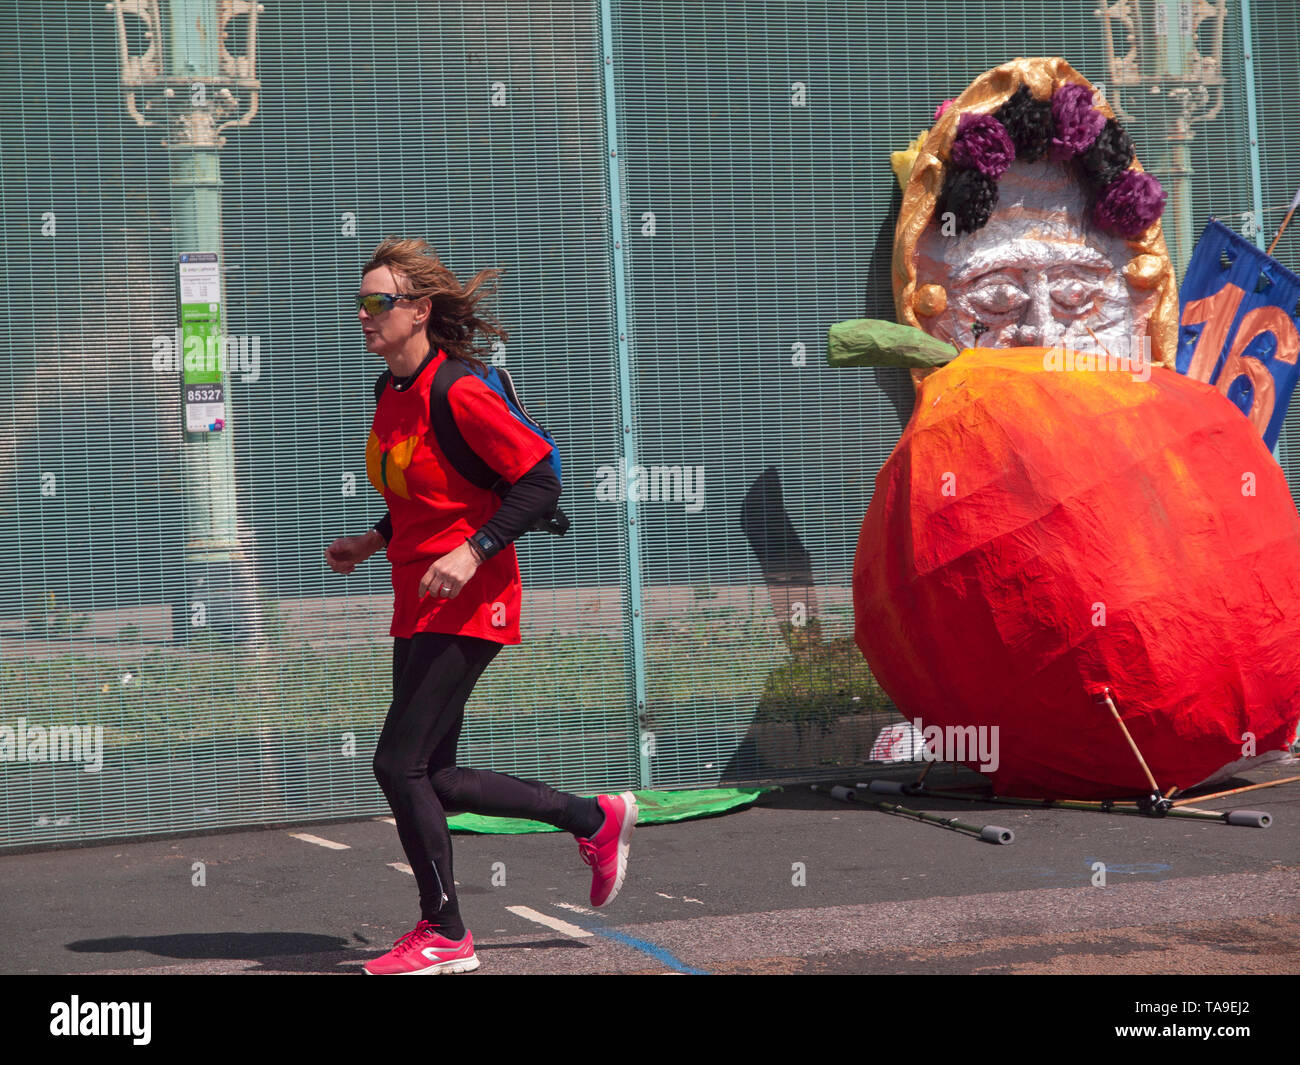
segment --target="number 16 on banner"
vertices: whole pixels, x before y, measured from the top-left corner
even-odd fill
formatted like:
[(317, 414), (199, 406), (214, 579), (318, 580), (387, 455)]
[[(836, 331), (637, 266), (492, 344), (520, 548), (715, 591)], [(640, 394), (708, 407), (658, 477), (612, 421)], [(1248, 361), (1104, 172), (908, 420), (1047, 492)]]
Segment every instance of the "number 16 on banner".
[(1181, 314), (1176, 369), (1191, 378), (1213, 384), (1251, 420), (1270, 449), (1275, 446), (1297, 378), (1300, 340), (1296, 322), (1300, 309), (1300, 278), (1234, 232), (1211, 218), (1197, 244), (1180, 291)]

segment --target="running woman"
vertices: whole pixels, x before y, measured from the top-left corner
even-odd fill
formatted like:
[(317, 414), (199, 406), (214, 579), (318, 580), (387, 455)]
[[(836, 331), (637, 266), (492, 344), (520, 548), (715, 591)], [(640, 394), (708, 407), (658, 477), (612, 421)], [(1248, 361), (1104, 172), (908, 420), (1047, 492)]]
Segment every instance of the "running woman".
[[(479, 968), (472, 941), (459, 913), (446, 813), (463, 811), (543, 821), (576, 835), (582, 860), (592, 867), (591, 903), (598, 908), (612, 901), (622, 886), (638, 806), (631, 792), (587, 798), (557, 791), (542, 783), (456, 765), (456, 752), (466, 702), (483, 671), (504, 645), (520, 643), (521, 580), (513, 540), (554, 507), (562, 489), (547, 460), (551, 445), (513, 417), (502, 398), (486, 384), (476, 336), (507, 338), (505, 330), (481, 307), (500, 271), (482, 270), (464, 287), (425, 241), (389, 238), (380, 244), (364, 267), (356, 306), (367, 350), (384, 358), (389, 370), (376, 385), (377, 405), (366, 451), (367, 476), (388, 505), (388, 513), (366, 534), (338, 539), (324, 552), (329, 567), (344, 575), (386, 545), (394, 593), (393, 699), (377, 744), (373, 770), (394, 814), (399, 837), (420, 890), (421, 921), (387, 953), (367, 963), (364, 971), (374, 975), (455, 973)], [(430, 423), (430, 387), (444, 360), (460, 361), (447, 397), (457, 429), (476, 454), (510, 485), (503, 497), (463, 479), (444, 454)]]

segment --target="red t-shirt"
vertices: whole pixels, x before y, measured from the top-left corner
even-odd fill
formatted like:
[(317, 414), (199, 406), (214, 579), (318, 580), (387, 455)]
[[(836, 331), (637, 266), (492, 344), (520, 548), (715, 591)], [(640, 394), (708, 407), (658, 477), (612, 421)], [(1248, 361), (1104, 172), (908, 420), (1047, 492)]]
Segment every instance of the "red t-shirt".
[[(439, 596), (436, 588), (420, 599), (418, 585), (432, 563), (460, 546), (497, 512), (501, 498), (461, 477), (441, 450), (430, 422), (430, 389), (437, 370), (447, 356), (439, 349), (413, 382), (399, 391), (389, 379), (378, 401), (366, 450), (367, 477), (387, 503), (394, 531), (386, 552), (393, 569), (394, 613), (389, 635), (408, 638), (418, 631), (471, 635), (504, 644), (520, 644), (519, 621), (522, 591), (516, 551), (511, 543), (480, 565), (466, 586), (452, 599)], [(475, 374), (458, 378), (447, 393), (453, 418), (466, 442), (483, 461), (512, 484), (549, 454), (551, 445), (516, 421), (502, 398)]]

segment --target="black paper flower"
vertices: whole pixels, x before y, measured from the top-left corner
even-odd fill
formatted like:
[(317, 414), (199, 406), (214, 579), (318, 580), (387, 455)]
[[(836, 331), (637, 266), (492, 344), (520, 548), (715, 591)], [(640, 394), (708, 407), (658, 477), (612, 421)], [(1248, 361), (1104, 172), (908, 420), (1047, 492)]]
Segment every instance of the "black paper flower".
[(1077, 157), (1076, 161), (1081, 177), (1091, 192), (1095, 195), (1114, 181), (1131, 166), (1135, 155), (1133, 142), (1120, 123), (1113, 118), (1108, 120), (1094, 143)]
[(1007, 130), (1014, 144), (1017, 158), (1027, 162), (1035, 161), (1047, 152), (1053, 133), (1051, 101), (1040, 101), (1034, 98), (1027, 86), (1022, 85), (1016, 92), (996, 113), (997, 118)]
[(950, 168), (947, 173), (937, 209), (941, 229), (946, 220), (943, 215), (950, 213), (954, 216), (957, 235), (974, 232), (986, 224), (998, 200), (998, 187), (996, 181), (973, 169)]

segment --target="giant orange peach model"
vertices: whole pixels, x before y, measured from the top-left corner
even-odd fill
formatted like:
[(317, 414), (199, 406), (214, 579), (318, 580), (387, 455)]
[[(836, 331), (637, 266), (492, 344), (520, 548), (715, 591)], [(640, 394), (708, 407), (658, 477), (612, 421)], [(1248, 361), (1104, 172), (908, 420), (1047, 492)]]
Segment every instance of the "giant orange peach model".
[(915, 412), (879, 475), (860, 536), (853, 572), (856, 638), (876, 677), (904, 715), (947, 730), (996, 729), (999, 753), (989, 774), (999, 794), (1044, 798), (1128, 798), (1151, 793), (1150, 779), (1124, 733), (1126, 729), (1160, 790), (1186, 788), (1253, 760), (1285, 753), (1300, 720), (1300, 520), (1281, 470), (1249, 421), (1214, 389), (1173, 372), (1177, 292), (1158, 220), (1164, 193), (1138, 166), (1130, 140), (1084, 78), (1058, 58), (1009, 62), (976, 80), (917, 143), (907, 163), (892, 273), (900, 324), (850, 321), (831, 328), (831, 363), (911, 366), (917, 386)]

